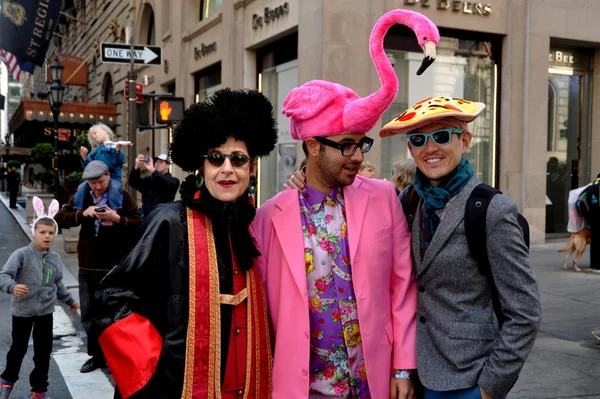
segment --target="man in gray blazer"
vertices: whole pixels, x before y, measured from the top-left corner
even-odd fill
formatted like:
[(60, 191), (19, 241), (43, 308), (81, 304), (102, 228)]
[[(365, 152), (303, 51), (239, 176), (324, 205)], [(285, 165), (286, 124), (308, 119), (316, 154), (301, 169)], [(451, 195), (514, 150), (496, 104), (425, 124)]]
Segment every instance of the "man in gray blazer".
[(408, 135), (408, 147), (417, 165), (413, 191), (420, 199), (412, 226), (412, 252), (417, 278), (418, 293), (417, 312), (417, 354), (418, 374), (424, 387), (426, 399), (461, 398), (504, 398), (514, 384), (533, 346), (541, 321), (540, 295), (521, 228), (517, 222), (518, 208), (508, 196), (499, 194), (492, 198), (487, 211), (487, 252), (504, 322), (500, 329), (493, 306), (490, 285), (470, 252), (465, 233), (464, 220), (466, 203), (473, 189), (480, 183), (473, 175), (473, 169), (464, 155), (469, 149), (472, 138), (467, 126), (485, 108), (485, 104), (443, 97), (421, 101), (384, 127), (380, 133), (381, 137), (404, 133)]

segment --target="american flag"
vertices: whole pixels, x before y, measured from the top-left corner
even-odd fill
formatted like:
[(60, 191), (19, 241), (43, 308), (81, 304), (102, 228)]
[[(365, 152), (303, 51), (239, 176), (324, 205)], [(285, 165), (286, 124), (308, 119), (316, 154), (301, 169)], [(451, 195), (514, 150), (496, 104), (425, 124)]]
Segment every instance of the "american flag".
[(0, 58), (5, 64), (9, 72), (16, 81), (20, 80), (21, 73), (21, 69), (18, 62), (17, 57), (10, 53), (4, 50), (0, 50)]
[(483, 42), (483, 46), (485, 51), (486, 51), (488, 58), (493, 59), (492, 54), (492, 46), (491, 42)]

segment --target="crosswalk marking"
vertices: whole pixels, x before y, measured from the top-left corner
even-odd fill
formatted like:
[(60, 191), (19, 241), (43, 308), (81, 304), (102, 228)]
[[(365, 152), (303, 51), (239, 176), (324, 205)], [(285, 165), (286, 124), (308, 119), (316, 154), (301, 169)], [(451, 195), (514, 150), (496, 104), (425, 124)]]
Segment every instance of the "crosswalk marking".
[(70, 335), (75, 333), (75, 329), (62, 307), (56, 305), (56, 310), (54, 316), (54, 327), (53, 331), (55, 335), (62, 336), (63, 347), (53, 352), (52, 356), (57, 364), (73, 399), (88, 399), (93, 396), (94, 399), (112, 399), (114, 395), (114, 389), (108, 379), (100, 369), (95, 370), (89, 373), (80, 373), (80, 367), (89, 357), (86, 352), (84, 344), (80, 337)]

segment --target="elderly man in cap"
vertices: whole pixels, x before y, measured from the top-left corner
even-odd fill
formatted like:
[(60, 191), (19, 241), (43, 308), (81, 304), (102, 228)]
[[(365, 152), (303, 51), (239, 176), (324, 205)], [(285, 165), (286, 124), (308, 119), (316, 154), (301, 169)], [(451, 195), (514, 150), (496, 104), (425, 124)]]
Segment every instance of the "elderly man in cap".
[(105, 359), (98, 342), (98, 333), (95, 329), (92, 321), (100, 310), (97, 303), (94, 299), (94, 293), (99, 287), (100, 282), (118, 261), (122, 253), (124, 243), (134, 234), (137, 226), (142, 220), (135, 201), (129, 193), (123, 192), (122, 208), (115, 210), (111, 208), (111, 192), (115, 186), (110, 184), (110, 176), (108, 166), (101, 161), (92, 161), (86, 167), (83, 173), (83, 179), (87, 181), (91, 190), (84, 195), (82, 209), (75, 209), (73, 198), (63, 206), (54, 219), (61, 228), (70, 228), (81, 225), (78, 244), (79, 284), (82, 323), (88, 337), (88, 354), (92, 357), (82, 365), (81, 372), (85, 373), (106, 365)]
[(140, 153), (136, 159), (136, 163), (129, 176), (129, 185), (138, 191), (142, 194), (142, 213), (145, 218), (154, 209), (158, 204), (172, 202), (175, 198), (180, 182), (177, 178), (172, 176), (169, 172), (170, 160), (166, 154), (161, 154), (150, 159)]

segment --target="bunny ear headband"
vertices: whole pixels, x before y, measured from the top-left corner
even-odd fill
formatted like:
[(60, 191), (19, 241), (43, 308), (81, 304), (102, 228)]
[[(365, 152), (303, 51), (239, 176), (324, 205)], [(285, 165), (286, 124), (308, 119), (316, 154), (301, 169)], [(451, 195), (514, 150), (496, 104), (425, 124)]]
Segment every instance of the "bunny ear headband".
[(53, 199), (48, 209), (47, 215), (44, 210), (44, 206), (42, 201), (39, 197), (35, 196), (33, 198), (33, 207), (35, 211), (36, 215), (31, 224), (31, 230), (33, 234), (35, 231), (35, 226), (38, 221), (42, 218), (50, 218), (54, 223), (56, 227), (56, 232), (58, 232), (58, 226), (55, 220), (54, 221), (54, 216), (58, 213), (59, 209), (59, 204), (57, 200)]

